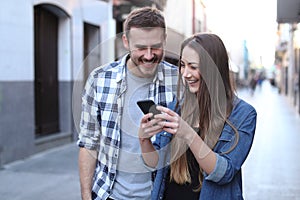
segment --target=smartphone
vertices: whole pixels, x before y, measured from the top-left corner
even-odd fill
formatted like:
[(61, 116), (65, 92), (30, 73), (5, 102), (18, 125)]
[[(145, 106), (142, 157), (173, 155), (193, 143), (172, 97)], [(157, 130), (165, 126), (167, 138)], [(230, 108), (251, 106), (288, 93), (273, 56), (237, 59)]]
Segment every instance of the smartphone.
[(138, 101), (137, 104), (144, 114), (151, 113), (153, 113), (153, 117), (152, 115), (151, 119), (155, 118), (154, 117), (154, 115), (159, 114), (161, 114), (161, 112), (156, 109), (156, 104), (151, 100), (140, 100), (142, 101)]

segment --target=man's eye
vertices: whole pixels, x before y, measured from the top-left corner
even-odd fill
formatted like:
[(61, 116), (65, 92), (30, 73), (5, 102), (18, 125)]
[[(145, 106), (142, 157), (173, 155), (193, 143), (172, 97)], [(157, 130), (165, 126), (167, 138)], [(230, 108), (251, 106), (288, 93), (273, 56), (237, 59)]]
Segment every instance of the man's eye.
[(152, 52), (153, 51), (157, 51), (163, 49), (161, 48), (157, 47), (159, 48), (151, 47)]
[(162, 48), (162, 45), (155, 45), (151, 47), (153, 50), (157, 50)]

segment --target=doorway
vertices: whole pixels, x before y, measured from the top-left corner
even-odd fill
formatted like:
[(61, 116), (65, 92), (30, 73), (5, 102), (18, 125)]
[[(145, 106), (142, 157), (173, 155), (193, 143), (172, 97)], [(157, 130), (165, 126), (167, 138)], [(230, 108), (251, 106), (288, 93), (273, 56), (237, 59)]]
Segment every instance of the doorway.
[(59, 132), (59, 115), (58, 92), (58, 22), (59, 20), (57, 16), (43, 6), (34, 6), (34, 45), (35, 53), (34, 51), (35, 61), (35, 81), (34, 85), (35, 91), (35, 133), (36, 137), (47, 135)]
[(100, 45), (101, 41), (101, 33), (100, 35), (101, 30), (99, 26), (96, 26), (88, 23), (84, 23), (84, 73), (84, 84), (90, 72), (97, 67), (101, 66), (101, 49)]

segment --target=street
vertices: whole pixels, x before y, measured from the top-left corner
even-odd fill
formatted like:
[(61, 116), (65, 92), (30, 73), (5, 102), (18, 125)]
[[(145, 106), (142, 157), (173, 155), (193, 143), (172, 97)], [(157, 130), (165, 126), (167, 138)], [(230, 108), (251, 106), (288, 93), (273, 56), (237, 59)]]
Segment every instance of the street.
[(243, 90), (239, 93), (241, 97), (245, 99), (256, 108), (258, 114), (257, 127), (252, 148), (243, 168), (244, 184), (244, 195), (245, 199), (254, 200), (296, 200), (300, 199), (300, 155), (299, 157), (300, 146), (298, 142), (300, 137), (300, 117), (296, 110), (284, 95), (279, 95), (277, 89), (271, 87), (270, 83), (265, 81), (261, 88), (257, 87), (253, 96), (247, 91)]
[[(237, 95), (245, 100), (256, 108), (258, 114), (257, 127), (252, 148), (248, 158), (244, 164), (243, 169), (243, 175), (244, 197), (247, 200), (300, 200), (300, 163), (299, 157), (300, 147), (299, 143), (300, 137), (300, 117), (296, 110), (285, 96), (280, 94), (266, 80), (261, 87), (257, 87), (253, 97), (247, 89), (239, 90)], [(78, 147), (73, 143), (40, 153), (26, 159), (17, 161), (4, 166), (0, 171), (0, 199), (7, 200), (61, 200), (80, 199), (80, 191), (78, 174), (77, 159)]]

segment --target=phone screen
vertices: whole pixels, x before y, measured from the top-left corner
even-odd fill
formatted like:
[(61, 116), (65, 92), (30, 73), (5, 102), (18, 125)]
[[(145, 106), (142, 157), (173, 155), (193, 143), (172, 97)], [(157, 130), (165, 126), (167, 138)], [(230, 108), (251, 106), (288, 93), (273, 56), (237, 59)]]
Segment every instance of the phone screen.
[(138, 101), (137, 103), (140, 108), (144, 114), (151, 113), (153, 113), (153, 116), (151, 118), (152, 120), (154, 115), (162, 113), (156, 109), (156, 104), (151, 100), (141, 100), (143, 101)]

